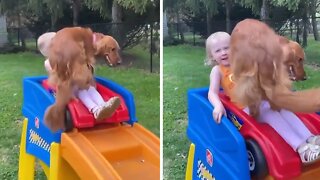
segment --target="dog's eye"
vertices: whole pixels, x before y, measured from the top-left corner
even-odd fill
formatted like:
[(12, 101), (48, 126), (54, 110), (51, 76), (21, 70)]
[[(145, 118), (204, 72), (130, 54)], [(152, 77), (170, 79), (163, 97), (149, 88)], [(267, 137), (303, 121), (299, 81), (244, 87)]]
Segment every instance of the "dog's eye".
[(301, 58), (299, 58), (299, 61), (303, 61), (303, 59)]
[(111, 51), (115, 51), (115, 48), (112, 48)]

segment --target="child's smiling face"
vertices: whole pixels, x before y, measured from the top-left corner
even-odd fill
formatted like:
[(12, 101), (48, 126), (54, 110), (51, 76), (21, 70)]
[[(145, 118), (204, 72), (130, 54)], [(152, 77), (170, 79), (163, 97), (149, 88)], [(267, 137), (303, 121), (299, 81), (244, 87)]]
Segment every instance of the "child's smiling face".
[(218, 64), (221, 64), (225, 66), (230, 66), (228, 58), (229, 52), (229, 48), (230, 38), (225, 38), (223, 39), (215, 40), (211, 45), (211, 51), (210, 51), (213, 58), (214, 59), (216, 60)]

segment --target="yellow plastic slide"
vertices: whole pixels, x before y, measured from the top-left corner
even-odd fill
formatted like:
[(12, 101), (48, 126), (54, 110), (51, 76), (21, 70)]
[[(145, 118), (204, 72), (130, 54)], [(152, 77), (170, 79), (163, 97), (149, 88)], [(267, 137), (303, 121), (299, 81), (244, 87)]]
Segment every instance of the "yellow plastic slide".
[(123, 126), (119, 125), (112, 127), (100, 127), (81, 131), (76, 130), (72, 132), (62, 134), (61, 143), (61, 155), (78, 175), (82, 179), (160, 179), (160, 160), (159, 139), (154, 135), (138, 124), (137, 123), (132, 126), (127, 125)]

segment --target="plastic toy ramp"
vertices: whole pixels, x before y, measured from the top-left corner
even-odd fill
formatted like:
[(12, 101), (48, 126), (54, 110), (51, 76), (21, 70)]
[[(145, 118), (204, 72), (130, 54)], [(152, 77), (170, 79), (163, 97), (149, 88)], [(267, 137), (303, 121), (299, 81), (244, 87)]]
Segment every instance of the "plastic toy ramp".
[(134, 126), (124, 125), (106, 125), (102, 127), (96, 127), (91, 129), (81, 130), (77, 130), (67, 133), (62, 133), (61, 140), (61, 156), (72, 168), (81, 179), (146, 179), (151, 180), (160, 178), (160, 145), (159, 138), (154, 135), (138, 124), (134, 124)]
[[(298, 177), (292, 178), (289, 180), (313, 180), (320, 179), (320, 161), (313, 164), (302, 167), (302, 172), (300, 176)], [(270, 176), (268, 176), (263, 180), (274, 180), (276, 179)]]

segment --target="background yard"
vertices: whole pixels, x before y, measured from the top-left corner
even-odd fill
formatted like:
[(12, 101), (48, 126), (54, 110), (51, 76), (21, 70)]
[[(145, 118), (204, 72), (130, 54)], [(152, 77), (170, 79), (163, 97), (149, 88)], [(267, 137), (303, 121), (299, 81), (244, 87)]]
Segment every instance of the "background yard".
[[(188, 45), (181, 45), (177, 46), (172, 46), (164, 47), (163, 65), (164, 97), (163, 131), (164, 175), (164, 179), (170, 180), (175, 179), (184, 179), (186, 167), (188, 151), (190, 143), (186, 136), (186, 128), (188, 119), (187, 114), (187, 90), (191, 88), (197, 88), (207, 86), (209, 85), (209, 75), (211, 68), (204, 66), (205, 50), (203, 47), (192, 46)], [(319, 51), (320, 47), (320, 43), (310, 40), (308, 46), (305, 50), (307, 57), (306, 64), (313, 64), (305, 66), (308, 76), (308, 80), (303, 82), (295, 83), (295, 89), (301, 89), (320, 86), (320, 69), (318, 68), (320, 64), (320, 56)]]
[[(10, 54), (0, 54), (0, 61), (0, 125), (0, 179), (7, 180), (17, 179), (18, 166), (19, 148), (23, 117), (21, 111), (22, 101), (23, 97), (22, 92), (22, 78), (29, 76), (33, 76), (46, 75), (43, 65), (44, 58), (38, 54), (30, 52), (24, 52), (26, 53)], [(136, 115), (139, 122), (158, 136), (160, 133), (159, 129), (160, 125), (159, 119), (160, 119), (159, 109), (160, 99), (159, 100), (160, 92), (160, 81), (158, 73), (151, 73), (147, 70), (138, 69), (126, 66), (115, 68), (110, 68), (104, 65), (98, 65), (96, 68), (96, 72), (97, 76), (101, 76), (110, 79), (123, 86), (133, 93), (135, 99), (136, 111)], [(135, 54), (130, 57), (138, 59), (144, 56), (142, 55)], [(41, 172), (36, 179), (46, 179)]]

